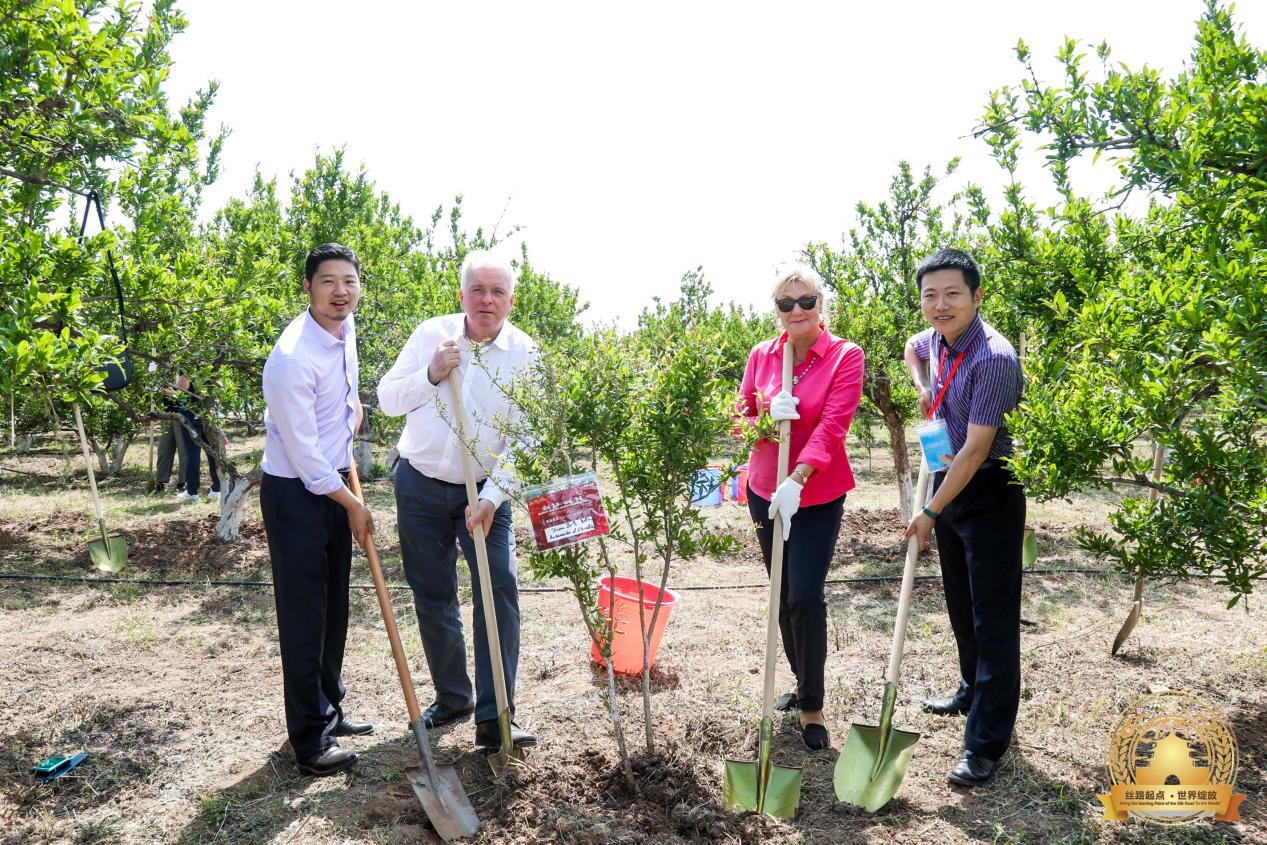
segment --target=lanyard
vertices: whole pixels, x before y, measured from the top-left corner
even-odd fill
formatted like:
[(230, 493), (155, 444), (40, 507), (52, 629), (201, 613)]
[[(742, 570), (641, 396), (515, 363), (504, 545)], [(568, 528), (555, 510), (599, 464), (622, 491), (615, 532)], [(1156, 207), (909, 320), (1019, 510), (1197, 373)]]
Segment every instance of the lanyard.
[[(973, 343), (969, 342), (968, 346), (956, 357), (944, 383), (943, 382), (934, 402), (930, 408), (927, 418), (932, 420), (947, 390), (967, 352)], [(949, 346), (943, 346), (938, 367), (937, 381), (941, 383), (941, 375)]]

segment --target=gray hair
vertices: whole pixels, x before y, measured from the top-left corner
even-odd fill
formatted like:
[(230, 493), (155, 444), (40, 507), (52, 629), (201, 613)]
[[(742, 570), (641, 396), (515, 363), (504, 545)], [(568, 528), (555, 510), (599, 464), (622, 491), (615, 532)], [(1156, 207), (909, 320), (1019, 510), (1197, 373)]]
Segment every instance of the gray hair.
[(461, 268), (461, 287), (464, 292), (468, 288), (471, 275), (474, 271), (482, 269), (492, 269), (500, 272), (506, 277), (508, 292), (513, 295), (516, 276), (509, 260), (502, 257), (491, 250), (472, 250), (466, 255)]

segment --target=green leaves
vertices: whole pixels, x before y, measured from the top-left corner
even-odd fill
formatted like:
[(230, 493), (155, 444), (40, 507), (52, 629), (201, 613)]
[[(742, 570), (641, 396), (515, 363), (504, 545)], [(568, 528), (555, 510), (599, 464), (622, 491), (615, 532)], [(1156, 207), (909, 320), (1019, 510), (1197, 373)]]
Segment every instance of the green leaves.
[[(1087, 485), (1110, 485), (1130, 492), (1111, 520), (1116, 536), (1086, 534), (1085, 545), (1134, 573), (1176, 576), (1213, 575), (1233, 593), (1233, 603), (1264, 573), (1267, 529), (1267, 405), (1260, 400), (1267, 382), (1267, 193), (1267, 137), (1261, 105), (1267, 95), (1267, 55), (1238, 36), (1228, 10), (1212, 4), (1198, 25), (1192, 64), (1171, 80), (1151, 70), (1108, 67), (1095, 82), (1083, 71), (1078, 47), (1069, 41), (1057, 57), (1066, 72), (1063, 85), (1054, 87), (1025, 80), (1023, 101), (991, 100), (984, 119), (993, 125), (1002, 112), (1040, 135), (1067, 202), (1039, 219), (1012, 199), (1015, 211), (990, 231), (1020, 298), (1018, 304), (1037, 325), (1026, 368), (1032, 377), (1023, 404), (1008, 421), (1022, 446), (1013, 464), (1018, 474), (1039, 497), (1064, 496)], [(1075, 194), (1064, 165), (1078, 155), (1114, 156), (1123, 181), (1104, 208)], [(1015, 173), (1013, 136), (993, 126), (986, 134), (1002, 167)], [(1136, 217), (1120, 213), (1120, 200), (1135, 186), (1158, 198)], [(1166, 462), (1156, 483), (1145, 447), (1152, 442), (1166, 449)], [(1164, 494), (1154, 502), (1140, 492), (1152, 489)], [(1101, 44), (1097, 56), (1106, 61), (1109, 47)]]

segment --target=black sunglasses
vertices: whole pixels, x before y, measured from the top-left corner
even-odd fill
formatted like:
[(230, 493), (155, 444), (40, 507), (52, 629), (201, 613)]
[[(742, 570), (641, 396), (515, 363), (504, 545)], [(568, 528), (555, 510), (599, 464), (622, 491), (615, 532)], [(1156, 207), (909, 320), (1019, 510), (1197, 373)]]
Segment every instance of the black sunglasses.
[(816, 305), (818, 301), (818, 295), (808, 295), (798, 298), (785, 297), (783, 298), (775, 298), (774, 301), (779, 310), (785, 313), (791, 313), (795, 305), (799, 304), (802, 310), (807, 311), (812, 310)]

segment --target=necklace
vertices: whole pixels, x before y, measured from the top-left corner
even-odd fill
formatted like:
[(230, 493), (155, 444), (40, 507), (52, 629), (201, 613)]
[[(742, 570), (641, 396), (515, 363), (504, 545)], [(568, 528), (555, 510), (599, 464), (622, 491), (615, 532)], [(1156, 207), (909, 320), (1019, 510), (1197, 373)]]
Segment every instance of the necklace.
[(801, 374), (793, 377), (793, 386), (795, 387), (803, 377), (809, 373), (817, 359), (817, 358), (810, 360), (809, 365)]

